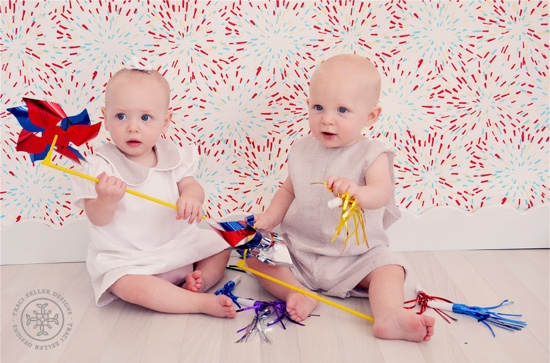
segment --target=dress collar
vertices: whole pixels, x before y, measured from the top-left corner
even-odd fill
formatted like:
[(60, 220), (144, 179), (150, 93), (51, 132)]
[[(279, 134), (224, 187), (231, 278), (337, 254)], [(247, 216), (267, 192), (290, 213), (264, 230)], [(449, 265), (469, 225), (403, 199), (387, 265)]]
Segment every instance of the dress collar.
[(96, 150), (96, 154), (103, 158), (117, 170), (121, 177), (128, 185), (137, 186), (144, 184), (149, 178), (152, 171), (166, 171), (174, 169), (181, 164), (182, 156), (177, 147), (172, 142), (165, 139), (159, 139), (154, 148), (157, 158), (157, 165), (151, 168), (137, 163), (126, 158), (124, 154), (112, 143), (108, 143), (103, 145)]

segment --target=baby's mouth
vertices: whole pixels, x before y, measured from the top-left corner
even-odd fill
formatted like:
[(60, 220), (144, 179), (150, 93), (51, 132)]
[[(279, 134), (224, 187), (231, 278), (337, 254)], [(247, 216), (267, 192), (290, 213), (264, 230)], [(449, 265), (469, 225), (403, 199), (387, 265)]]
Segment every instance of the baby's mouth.
[(142, 143), (138, 140), (128, 140), (126, 143), (131, 146), (137, 146), (141, 144)]

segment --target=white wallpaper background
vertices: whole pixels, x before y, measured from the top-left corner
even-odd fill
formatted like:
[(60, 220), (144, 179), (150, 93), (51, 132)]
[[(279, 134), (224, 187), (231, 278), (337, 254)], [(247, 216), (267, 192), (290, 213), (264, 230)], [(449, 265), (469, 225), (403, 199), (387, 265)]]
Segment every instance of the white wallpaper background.
[[(1, 228), (29, 219), (56, 228), (84, 215), (71, 201), (70, 176), (30, 161), (28, 154), (14, 150), (21, 127), (6, 108), (22, 105), (22, 96), (58, 102), (69, 116), (87, 109), (94, 123), (101, 122), (105, 85), (110, 76), (135, 56), (164, 74), (172, 87), (173, 124), (166, 137), (177, 143), (194, 143), (202, 156), (198, 178), (208, 194), (205, 208), (207, 215), (217, 218), (232, 212), (254, 213), (263, 210), (286, 175), (287, 154), (293, 141), (309, 132), (306, 103), (309, 72), (324, 59), (339, 53), (357, 53), (369, 58), (378, 66), (383, 78), (382, 115), (378, 122), (364, 134), (381, 139), (396, 152), (395, 165), (398, 206), (418, 215), (433, 207), (450, 206), (468, 213), (490, 206), (503, 206), (520, 211), (548, 204), (549, 128), (549, 48), (548, 1), (453, 1), (427, 2), (413, 1), (371, 2), (349, 1), (179, 1), (1, 1), (1, 30), (0, 46), (2, 87), (1, 104), (2, 145)], [(98, 137), (78, 149), (86, 157), (109, 138), (103, 128)], [(56, 155), (54, 163), (73, 168), (74, 162)]]

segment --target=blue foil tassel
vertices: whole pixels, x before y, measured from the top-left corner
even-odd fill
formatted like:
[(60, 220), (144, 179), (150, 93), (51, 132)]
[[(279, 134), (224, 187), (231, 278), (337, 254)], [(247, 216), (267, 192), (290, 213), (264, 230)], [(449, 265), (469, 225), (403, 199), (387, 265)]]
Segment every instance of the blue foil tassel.
[(491, 325), (504, 329), (512, 331), (518, 331), (527, 326), (526, 322), (519, 320), (509, 318), (512, 317), (521, 317), (521, 314), (508, 314), (492, 311), (493, 310), (512, 303), (511, 301), (505, 300), (500, 304), (495, 306), (489, 307), (468, 306), (463, 304), (453, 304), (452, 311), (458, 314), (467, 315), (473, 317), (479, 322), (483, 323), (491, 332), (494, 337), (496, 337)]
[(216, 291), (215, 291), (214, 295), (225, 295), (229, 297), (238, 308), (241, 308), (241, 304), (248, 305), (252, 305), (253, 299), (245, 298), (241, 298), (233, 294), (234, 287), (240, 282), (240, 276), (236, 276), (236, 277), (229, 281), (222, 287)]

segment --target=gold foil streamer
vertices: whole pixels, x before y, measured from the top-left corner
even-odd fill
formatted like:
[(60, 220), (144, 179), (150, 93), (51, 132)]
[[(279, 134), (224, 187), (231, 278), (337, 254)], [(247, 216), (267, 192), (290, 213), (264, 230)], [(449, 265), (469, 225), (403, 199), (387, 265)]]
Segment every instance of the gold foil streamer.
[[(366, 233), (363, 209), (360, 207), (355, 199), (350, 197), (349, 193), (347, 192), (342, 195), (337, 196), (342, 199), (342, 203), (340, 207), (342, 213), (337, 227), (335, 228), (336, 232), (331, 242), (335, 241), (341, 233), (344, 228), (347, 236), (344, 241), (344, 249), (345, 249), (349, 240), (354, 236), (356, 241), (357, 245), (361, 245), (363, 242), (368, 248), (369, 246)], [(323, 184), (332, 193), (332, 189), (327, 186), (326, 182), (313, 182), (310, 184)], [(350, 228), (348, 224), (350, 218), (353, 220), (353, 228), (350, 233)]]

